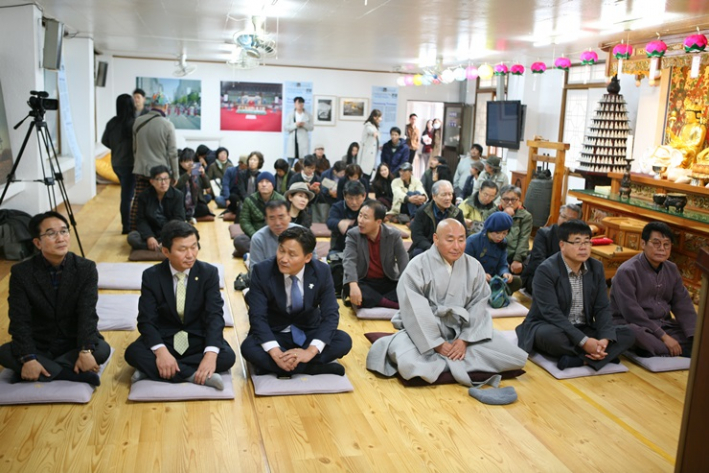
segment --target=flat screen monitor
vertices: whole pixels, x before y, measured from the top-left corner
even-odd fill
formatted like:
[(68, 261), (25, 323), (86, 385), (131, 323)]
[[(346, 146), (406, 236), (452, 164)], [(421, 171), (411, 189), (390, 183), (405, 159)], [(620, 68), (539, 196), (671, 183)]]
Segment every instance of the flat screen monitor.
[(520, 101), (489, 101), (487, 104), (487, 120), (486, 143), (489, 146), (501, 147), (515, 150), (519, 149), (520, 142), (522, 138), (524, 123), (524, 107)]

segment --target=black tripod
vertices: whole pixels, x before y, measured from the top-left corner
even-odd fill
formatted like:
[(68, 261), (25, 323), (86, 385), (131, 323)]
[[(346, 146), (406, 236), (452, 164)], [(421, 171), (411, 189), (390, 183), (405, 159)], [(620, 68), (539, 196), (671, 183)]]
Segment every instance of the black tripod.
[[(32, 111), (12, 129), (18, 129), (28, 117), (33, 117), (17, 157), (7, 177), (6, 185), (0, 198), (0, 205), (2, 205), (10, 185), (13, 182), (24, 182), (15, 178), (15, 172), (20, 162), (33, 130), (36, 129), (39, 146), (40, 161), (43, 178), (24, 181), (43, 183), (47, 189), (50, 208), (56, 210), (57, 202), (54, 188), (55, 182), (58, 186), (62, 198), (82, 256), (85, 256), (80, 239), (74, 214), (66, 190), (63, 177), (57, 155), (44, 116), (45, 109), (41, 107), (33, 107)], [(44, 157), (42, 151), (43, 146), (48, 158), (49, 176), (46, 171)]]

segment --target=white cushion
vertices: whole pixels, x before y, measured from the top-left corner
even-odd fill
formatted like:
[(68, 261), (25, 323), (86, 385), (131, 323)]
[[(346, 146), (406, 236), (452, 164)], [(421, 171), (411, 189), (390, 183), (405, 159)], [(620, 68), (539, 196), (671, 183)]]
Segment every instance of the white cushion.
[[(138, 303), (140, 294), (99, 294), (97, 306), (97, 311), (99, 318), (98, 327), (99, 331), (107, 331), (118, 330), (133, 331), (137, 328)], [(225, 322), (225, 326), (234, 327), (234, 322), (230, 306), (225, 293), (220, 291), (221, 296), (224, 302), (223, 307), (223, 315)]]
[(624, 356), (631, 360), (631, 361), (652, 372), (661, 372), (681, 370), (687, 370), (690, 368), (691, 360), (690, 358), (682, 357), (661, 357), (657, 356), (653, 357), (642, 357), (631, 351), (625, 351)]
[[(561, 370), (556, 367), (558, 360), (535, 352), (530, 352), (528, 359), (548, 372), (557, 379), (567, 379), (592, 376), (621, 373), (630, 371), (629, 369), (621, 363), (610, 363), (599, 370), (595, 370), (588, 366), (569, 368)], [(517, 346), (518, 342), (517, 336), (515, 331), (501, 331), (500, 333), (510, 342)]]
[(512, 297), (510, 299), (510, 304), (506, 307), (495, 309), (491, 307), (487, 307), (490, 313), (492, 318), (515, 317), (525, 317), (529, 311), (525, 306), (518, 302), (516, 298)]
[[(140, 290), (142, 282), (142, 272), (155, 264), (148, 263), (131, 263), (99, 262), (97, 268), (99, 277), (98, 288), (101, 289), (126, 290)], [(219, 282), (220, 288), (224, 288), (224, 268), (222, 264), (212, 264), (218, 269), (219, 275)]]
[(175, 383), (143, 379), (137, 382), (132, 383), (128, 397), (130, 401), (152, 402), (175, 401), (202, 400), (200, 399), (213, 400), (227, 400), (234, 399), (234, 393), (231, 375), (229, 372), (221, 373), (224, 385), (224, 390), (220, 391), (212, 387), (199, 385), (187, 382), (179, 383)]
[(296, 374), (290, 379), (280, 379), (274, 374), (256, 375), (253, 366), (249, 366), (249, 369), (254, 387), (255, 394), (261, 396), (291, 395), (314, 394), (321, 394), (351, 392), (355, 390), (346, 375), (340, 376), (333, 374), (322, 374), (318, 375)]
[[(0, 405), (58, 403), (75, 403), (84, 404), (89, 402), (96, 387), (80, 382), (57, 380), (49, 382), (19, 382), (14, 384), (10, 382), (14, 375), (13, 370), (5, 369), (0, 373)], [(106, 361), (101, 366), (98, 373), (100, 377), (115, 351), (111, 347), (111, 353)]]
[(352, 306), (356, 316), (360, 319), (372, 319), (387, 320), (391, 320), (396, 313), (397, 309), (379, 307), (371, 308), (359, 308)]

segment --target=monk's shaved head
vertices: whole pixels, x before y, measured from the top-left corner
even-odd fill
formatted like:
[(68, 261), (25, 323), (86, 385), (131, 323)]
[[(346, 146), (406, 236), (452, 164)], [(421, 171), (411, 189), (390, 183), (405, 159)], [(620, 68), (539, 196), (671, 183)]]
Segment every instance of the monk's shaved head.
[(443, 258), (451, 265), (464, 254), (466, 239), (466, 231), (464, 225), (457, 220), (449, 218), (442, 221), (438, 224), (434, 238), (434, 244)]

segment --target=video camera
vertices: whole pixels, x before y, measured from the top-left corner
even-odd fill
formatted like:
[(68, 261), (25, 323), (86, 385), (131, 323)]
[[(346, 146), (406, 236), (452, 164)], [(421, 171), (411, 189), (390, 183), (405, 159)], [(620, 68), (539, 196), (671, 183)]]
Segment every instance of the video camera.
[(47, 110), (58, 110), (58, 99), (49, 99), (49, 94), (45, 91), (30, 91), (31, 95), (27, 103), (32, 110), (29, 114), (36, 117), (42, 117)]

